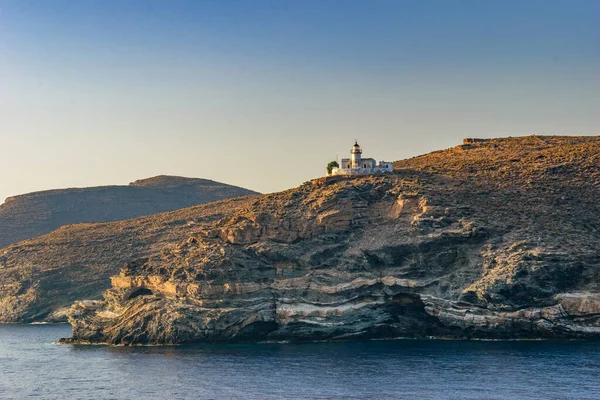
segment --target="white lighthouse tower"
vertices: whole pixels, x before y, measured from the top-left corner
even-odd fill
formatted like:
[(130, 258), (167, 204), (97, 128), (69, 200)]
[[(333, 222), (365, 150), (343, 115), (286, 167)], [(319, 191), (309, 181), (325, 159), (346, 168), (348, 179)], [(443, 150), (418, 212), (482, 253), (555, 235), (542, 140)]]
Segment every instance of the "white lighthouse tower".
[(361, 157), (362, 151), (360, 147), (357, 142), (356, 140), (355, 143), (351, 151), (351, 168), (361, 168)]
[(332, 176), (339, 175), (365, 175), (392, 172), (394, 168), (393, 163), (381, 161), (377, 164), (375, 159), (371, 158), (362, 158), (362, 150), (356, 140), (351, 150), (351, 158), (341, 158), (341, 166), (331, 168), (331, 172), (327, 174)]

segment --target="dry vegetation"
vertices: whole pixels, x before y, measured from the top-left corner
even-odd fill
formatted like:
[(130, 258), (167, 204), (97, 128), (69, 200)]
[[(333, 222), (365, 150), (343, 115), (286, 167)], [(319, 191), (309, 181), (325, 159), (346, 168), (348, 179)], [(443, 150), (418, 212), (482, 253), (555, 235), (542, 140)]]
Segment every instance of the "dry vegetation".
[(453, 189), (452, 198), (448, 201), (472, 208), (472, 215), (489, 226), (528, 234), (531, 240), (568, 251), (571, 247), (579, 249), (596, 247), (595, 238), (600, 232), (598, 195), (600, 188), (600, 137), (529, 136), (527, 137), (494, 139), (481, 143), (460, 146), (401, 161), (395, 163), (395, 168), (425, 173), (421, 176), (447, 177), (446, 184)]

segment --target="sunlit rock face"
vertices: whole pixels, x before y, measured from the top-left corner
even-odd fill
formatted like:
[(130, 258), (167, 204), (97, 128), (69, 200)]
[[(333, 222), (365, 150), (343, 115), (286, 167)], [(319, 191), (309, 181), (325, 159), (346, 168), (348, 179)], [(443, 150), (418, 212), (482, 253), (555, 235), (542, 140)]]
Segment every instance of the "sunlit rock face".
[(104, 292), (104, 300), (76, 302), (69, 311), (74, 337), (65, 341), (118, 344), (172, 344), (201, 342), (341, 340), (406, 337), (487, 338), (600, 338), (600, 279), (598, 190), (600, 178), (598, 138), (528, 137), (474, 143), (396, 163), (397, 172), (384, 176), (322, 178), (285, 192), (261, 196), (251, 204), (195, 232), (186, 240), (150, 257), (129, 262), (112, 281), (112, 288)]

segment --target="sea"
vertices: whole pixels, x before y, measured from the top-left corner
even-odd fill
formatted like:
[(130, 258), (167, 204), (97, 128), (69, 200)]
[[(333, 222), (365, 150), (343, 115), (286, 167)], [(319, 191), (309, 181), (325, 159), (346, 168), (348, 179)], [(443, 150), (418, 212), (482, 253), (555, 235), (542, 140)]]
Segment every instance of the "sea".
[(483, 341), (399, 340), (330, 343), (281, 343), (148, 347), (121, 347), (55, 344), (60, 337), (70, 337), (70, 325), (0, 325), (0, 399), (310, 399), (600, 399), (600, 342), (572, 341)]

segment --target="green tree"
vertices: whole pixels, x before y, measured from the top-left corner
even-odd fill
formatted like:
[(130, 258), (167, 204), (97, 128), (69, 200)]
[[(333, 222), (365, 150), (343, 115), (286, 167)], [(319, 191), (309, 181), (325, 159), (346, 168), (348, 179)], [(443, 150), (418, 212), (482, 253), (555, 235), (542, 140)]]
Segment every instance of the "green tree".
[(339, 165), (337, 161), (331, 161), (327, 166), (327, 171), (328, 175), (331, 174), (333, 168), (335, 167), (339, 168)]

